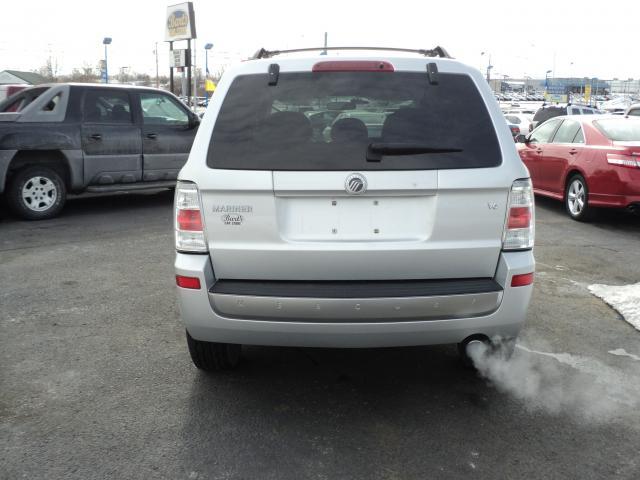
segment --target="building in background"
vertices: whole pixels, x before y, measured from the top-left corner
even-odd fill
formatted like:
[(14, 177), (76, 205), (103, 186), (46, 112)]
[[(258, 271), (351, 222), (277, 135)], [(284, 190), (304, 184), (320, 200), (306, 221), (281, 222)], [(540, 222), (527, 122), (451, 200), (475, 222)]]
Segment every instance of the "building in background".
[(46, 83), (48, 83), (47, 79), (38, 73), (13, 70), (5, 70), (0, 72), (0, 84), (32, 85), (36, 85)]

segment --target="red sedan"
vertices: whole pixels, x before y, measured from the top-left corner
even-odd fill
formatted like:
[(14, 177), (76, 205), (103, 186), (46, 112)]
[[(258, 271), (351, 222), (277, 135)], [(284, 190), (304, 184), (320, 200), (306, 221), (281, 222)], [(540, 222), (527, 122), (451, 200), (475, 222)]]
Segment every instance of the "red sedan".
[(525, 137), (521, 137), (517, 147), (521, 158), (529, 170), (535, 193), (564, 201), (567, 213), (575, 220), (586, 221), (592, 216), (593, 207), (606, 207), (629, 208), (636, 211), (640, 210), (640, 118), (603, 115), (558, 116), (545, 122)]

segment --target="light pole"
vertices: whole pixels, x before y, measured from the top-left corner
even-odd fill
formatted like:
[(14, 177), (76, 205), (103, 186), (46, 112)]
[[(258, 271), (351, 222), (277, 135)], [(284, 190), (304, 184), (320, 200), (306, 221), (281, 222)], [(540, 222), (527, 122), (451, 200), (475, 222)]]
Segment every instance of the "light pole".
[(155, 47), (154, 52), (156, 64), (156, 88), (160, 89), (159, 78), (159, 73), (158, 54), (158, 42), (155, 42)]
[(107, 50), (107, 46), (111, 44), (113, 38), (109, 37), (104, 37), (103, 41), (104, 49), (104, 56), (105, 62), (104, 77), (105, 83), (109, 83), (108, 78), (108, 63)]
[(548, 96), (548, 82), (549, 74), (552, 73), (552, 70), (547, 70), (545, 74), (545, 97)]
[(207, 86), (207, 82), (209, 77), (208, 60), (208, 56), (209, 50), (213, 47), (213, 43), (208, 43), (204, 45), (205, 53), (205, 106), (208, 106), (209, 94), (209, 93), (206, 88)]
[[(489, 84), (490, 81), (490, 71), (493, 67), (493, 65), (491, 63), (491, 55), (489, 52), (488, 57), (488, 63), (486, 71), (486, 79)], [(485, 55), (485, 52), (481, 52), (481, 56)]]

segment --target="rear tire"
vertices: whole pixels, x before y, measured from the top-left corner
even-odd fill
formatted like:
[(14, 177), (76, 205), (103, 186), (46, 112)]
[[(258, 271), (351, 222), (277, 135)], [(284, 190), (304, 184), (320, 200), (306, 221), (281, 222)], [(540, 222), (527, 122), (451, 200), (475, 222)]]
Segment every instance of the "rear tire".
[(585, 222), (591, 220), (594, 215), (593, 207), (589, 206), (589, 191), (586, 181), (582, 175), (578, 174), (574, 174), (570, 178), (566, 186), (564, 200), (566, 212), (573, 220)]
[(186, 334), (189, 351), (194, 365), (199, 369), (210, 372), (230, 370), (236, 367), (240, 361), (241, 353), (241, 345), (200, 341), (192, 338), (187, 330)]
[(12, 211), (21, 218), (29, 220), (39, 220), (52, 218), (59, 214), (64, 206), (66, 199), (66, 188), (63, 180), (57, 172), (49, 167), (39, 166), (32, 166), (19, 171), (11, 178), (6, 193), (7, 202)]

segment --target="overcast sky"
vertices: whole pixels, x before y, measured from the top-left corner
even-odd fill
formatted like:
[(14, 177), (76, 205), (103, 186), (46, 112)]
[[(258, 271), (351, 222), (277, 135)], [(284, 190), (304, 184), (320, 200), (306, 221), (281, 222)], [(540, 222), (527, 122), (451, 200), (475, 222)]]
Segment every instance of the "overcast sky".
[[(196, 43), (197, 64), (202, 65), (205, 42), (214, 43), (209, 58), (211, 71), (240, 58), (245, 58), (260, 47), (275, 49), (322, 45), (324, 32), (329, 31), (329, 45), (366, 45), (426, 48), (442, 44), (454, 57), (485, 70), (490, 53), (494, 75), (544, 77), (545, 70), (553, 69), (556, 76), (640, 78), (640, 64), (638, 58), (640, 1), (608, 2), (545, 0), (508, 2), (488, 0), (464, 2), (452, 0), (426, 2), (418, 0), (371, 1), (323, 0), (319, 2), (274, 0), (257, 2), (195, 0), (194, 4), (198, 39)], [(156, 0), (56, 0), (4, 1), (0, 37), (0, 69), (34, 70), (44, 64), (50, 51), (58, 60), (61, 72), (67, 73), (84, 63), (95, 66), (103, 56), (102, 37), (109, 36), (114, 39), (109, 51), (109, 71), (115, 74), (123, 65), (139, 72), (155, 73), (154, 44), (158, 41), (160, 72), (168, 73), (168, 45), (163, 41), (166, 6), (180, 2)]]

